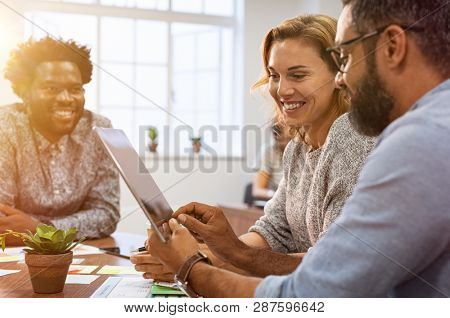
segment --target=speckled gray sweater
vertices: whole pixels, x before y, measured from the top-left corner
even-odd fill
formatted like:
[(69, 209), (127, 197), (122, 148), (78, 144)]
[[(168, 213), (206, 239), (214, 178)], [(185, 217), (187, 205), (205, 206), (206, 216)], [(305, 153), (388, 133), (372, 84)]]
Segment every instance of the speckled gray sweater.
[(283, 158), (284, 176), (273, 198), (265, 205), (264, 214), (249, 230), (261, 234), (274, 251), (285, 253), (305, 252), (317, 242), (331, 224), (339, 215), (345, 202), (352, 192), (364, 163), (375, 144), (376, 139), (363, 136), (356, 132), (351, 125), (347, 113), (337, 119), (331, 127), (324, 145), (318, 149), (309, 152), (310, 147), (300, 141), (292, 140), (286, 148)]

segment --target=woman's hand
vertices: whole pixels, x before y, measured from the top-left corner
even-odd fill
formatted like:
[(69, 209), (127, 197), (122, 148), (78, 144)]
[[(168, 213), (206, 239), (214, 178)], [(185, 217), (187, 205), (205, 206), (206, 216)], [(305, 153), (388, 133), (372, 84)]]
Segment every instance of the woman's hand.
[(160, 262), (159, 258), (155, 257), (148, 252), (143, 252), (132, 255), (130, 259), (133, 264), (135, 264), (135, 269), (140, 272), (143, 272), (143, 277), (147, 279), (153, 279), (157, 281), (173, 282), (174, 278), (174, 274), (163, 264)]

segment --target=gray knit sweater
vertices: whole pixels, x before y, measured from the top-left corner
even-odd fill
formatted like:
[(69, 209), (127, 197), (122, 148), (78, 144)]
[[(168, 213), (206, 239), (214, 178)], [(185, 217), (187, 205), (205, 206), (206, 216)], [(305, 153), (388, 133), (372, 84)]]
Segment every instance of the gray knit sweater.
[(310, 147), (299, 141), (293, 140), (288, 144), (283, 157), (284, 176), (274, 196), (265, 206), (264, 215), (248, 230), (260, 233), (274, 251), (285, 253), (305, 252), (317, 242), (331, 224), (339, 215), (346, 200), (350, 196), (357, 181), (360, 171), (375, 143), (376, 139), (363, 136), (356, 132), (351, 125), (347, 113), (337, 119), (331, 127), (324, 145), (318, 149), (310, 151)]

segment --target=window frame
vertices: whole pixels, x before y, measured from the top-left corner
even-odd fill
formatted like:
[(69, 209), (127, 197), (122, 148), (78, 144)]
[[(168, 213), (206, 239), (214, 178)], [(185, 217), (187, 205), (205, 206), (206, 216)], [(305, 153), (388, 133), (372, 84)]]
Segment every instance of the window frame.
[[(242, 53), (239, 52), (241, 34), (238, 10), (242, 5), (241, 0), (234, 0), (234, 11), (233, 16), (223, 16), (200, 13), (191, 13), (171, 11), (171, 0), (169, 0), (169, 6), (167, 10), (148, 9), (103, 5), (97, 0), (95, 4), (87, 4), (58, 1), (32, 0), (21, 0), (22, 14), (41, 12), (84, 15), (95, 16), (97, 23), (96, 56), (91, 59), (99, 64), (93, 66), (97, 74), (93, 78), (95, 82), (96, 103), (90, 108), (98, 114), (102, 108), (112, 108), (108, 106), (101, 106), (100, 97), (100, 68), (104, 62), (101, 58), (101, 47), (100, 42), (102, 17), (121, 18), (133, 19), (135, 29), (137, 20), (157, 21), (166, 22), (168, 26), (167, 39), (168, 48), (167, 69), (167, 94), (166, 105), (158, 105), (166, 110), (165, 119), (165, 124), (172, 129), (181, 123), (176, 119), (177, 115), (170, 115), (174, 109), (171, 95), (173, 91), (173, 65), (172, 56), (173, 52), (172, 31), (172, 23), (187, 23), (222, 27), (231, 29), (233, 33), (232, 46), (233, 44), (232, 64), (237, 65)], [(234, 79), (244, 74), (237, 74), (238, 70), (233, 70), (231, 75), (232, 81), (231, 94), (232, 106), (227, 117), (237, 119), (232, 123), (242, 127), (242, 103), (239, 99), (239, 88), (235, 85), (238, 81)], [(144, 109), (136, 104), (136, 97), (133, 93), (132, 116), (133, 123), (136, 123), (137, 109)], [(133, 57), (133, 73), (136, 72), (136, 57)], [(219, 106), (217, 113), (219, 119), (223, 117)], [(222, 81), (222, 72), (219, 71), (219, 86)], [(219, 120), (219, 126), (230, 123)], [(222, 88), (219, 87), (219, 98), (222, 98)], [(235, 152), (233, 149), (231, 154), (225, 155), (233, 157)], [(137, 80), (135, 74), (134, 73), (133, 81)], [(135, 140), (134, 132), (131, 140)]]

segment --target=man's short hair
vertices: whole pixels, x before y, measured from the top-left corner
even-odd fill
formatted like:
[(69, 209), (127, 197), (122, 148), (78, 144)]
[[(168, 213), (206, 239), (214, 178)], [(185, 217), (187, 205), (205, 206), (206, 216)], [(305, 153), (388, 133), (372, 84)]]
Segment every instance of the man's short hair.
[(357, 31), (362, 34), (383, 26), (390, 23), (407, 24), (413, 24), (423, 29), (423, 31), (410, 33), (415, 40), (423, 55), (434, 69), (440, 73), (444, 78), (448, 78), (450, 74), (450, 62), (449, 55), (450, 49), (449, 10), (448, 0), (379, 0), (375, 1), (371, 0), (342, 0), (343, 5), (351, 5), (351, 9), (353, 22)]
[(48, 36), (39, 40), (30, 39), (19, 45), (17, 49), (13, 50), (7, 63), (5, 70), (5, 78), (11, 82), (13, 90), (19, 97), (23, 98), (26, 92), (30, 86), (35, 76), (35, 70), (38, 65), (43, 62), (58, 61), (68, 61), (77, 65), (80, 71), (83, 85), (91, 81), (93, 66), (90, 60), (90, 49), (77, 43), (73, 40), (63, 41), (61, 38), (56, 40)]

